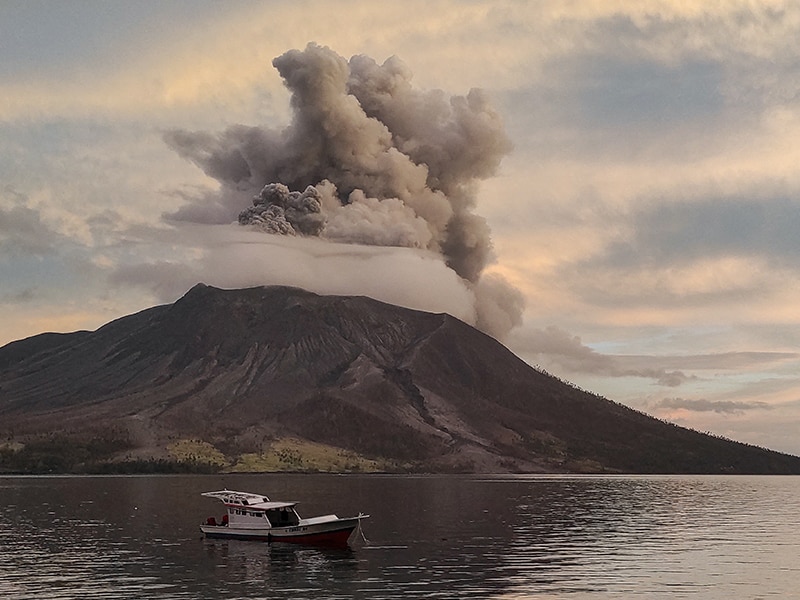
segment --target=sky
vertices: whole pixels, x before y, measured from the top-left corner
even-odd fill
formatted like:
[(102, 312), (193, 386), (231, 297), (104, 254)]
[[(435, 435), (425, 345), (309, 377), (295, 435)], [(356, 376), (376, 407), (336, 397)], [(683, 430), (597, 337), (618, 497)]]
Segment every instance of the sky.
[[(408, 307), (451, 313), (495, 336), (525, 361), (576, 385), (662, 419), (727, 438), (800, 455), (800, 171), (800, 60), (800, 5), (790, 1), (688, 2), (676, 0), (492, 1), (173, 1), (161, 2), (4, 0), (0, 13), (0, 345), (43, 332), (95, 329), (115, 318), (177, 299), (197, 282), (224, 287), (274, 284), (297, 285), (320, 293), (361, 294)], [(297, 236), (266, 233), (292, 225)], [(312, 211), (301, 219), (289, 201)]]

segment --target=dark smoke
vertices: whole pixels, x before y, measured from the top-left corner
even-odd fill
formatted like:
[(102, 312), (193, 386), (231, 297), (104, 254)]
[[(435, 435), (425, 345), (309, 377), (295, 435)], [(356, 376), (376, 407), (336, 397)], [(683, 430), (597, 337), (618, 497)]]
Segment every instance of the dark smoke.
[(311, 43), (303, 51), (291, 50), (272, 61), (291, 93), (292, 123), (283, 129), (236, 125), (216, 134), (173, 130), (164, 135), (168, 145), (221, 183), (219, 193), (182, 208), (170, 218), (208, 223), (238, 221), (270, 233), (321, 237), (332, 241), (371, 245), (417, 247), (440, 253), (448, 266), (469, 283), (476, 295), (477, 326), (499, 338), (521, 321), (522, 295), (499, 277), (481, 283), (481, 274), (493, 256), (487, 221), (474, 213), (477, 181), (492, 176), (511, 147), (500, 118), (482, 91), (474, 88), (465, 96), (449, 97), (440, 90), (422, 91), (411, 86), (411, 72), (396, 56), (380, 65), (365, 55), (355, 56), (348, 61), (331, 50)]
[(325, 224), (325, 219), (322, 213), (319, 190), (309, 185), (304, 192), (292, 192), (284, 185), (280, 183), (272, 183), (265, 186), (253, 200), (253, 206), (242, 211), (239, 215), (239, 223), (243, 225), (254, 225), (269, 233), (290, 234), (319, 235)]

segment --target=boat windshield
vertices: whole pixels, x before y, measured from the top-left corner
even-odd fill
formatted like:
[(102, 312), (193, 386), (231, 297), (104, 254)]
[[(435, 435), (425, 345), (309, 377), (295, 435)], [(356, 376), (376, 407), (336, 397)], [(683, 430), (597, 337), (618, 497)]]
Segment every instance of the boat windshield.
[(299, 518), (296, 512), (290, 507), (275, 509), (265, 511), (270, 524), (274, 527), (282, 527), (295, 526), (299, 524)]

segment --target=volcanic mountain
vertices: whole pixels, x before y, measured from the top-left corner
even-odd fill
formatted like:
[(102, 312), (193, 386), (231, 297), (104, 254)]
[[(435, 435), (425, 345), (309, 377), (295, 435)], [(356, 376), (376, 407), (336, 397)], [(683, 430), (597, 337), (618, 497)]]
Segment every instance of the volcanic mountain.
[(526, 364), (497, 341), (453, 317), (400, 308), (363, 297), (321, 296), (300, 289), (274, 286), (222, 291), (199, 283), (174, 304), (158, 306), (116, 320), (95, 331), (35, 336), (0, 347), (0, 425), (6, 462), (49, 439), (83, 451), (83, 460), (126, 461), (176, 456), (176, 448), (195, 448), (194, 460), (210, 460), (222, 468), (245, 470), (252, 458), (276, 452), (298, 469), (313, 468), (307, 449), (322, 449), (346, 459), (352, 468), (423, 471), (528, 472), (800, 473), (800, 458), (709, 436), (661, 421), (572, 386)]

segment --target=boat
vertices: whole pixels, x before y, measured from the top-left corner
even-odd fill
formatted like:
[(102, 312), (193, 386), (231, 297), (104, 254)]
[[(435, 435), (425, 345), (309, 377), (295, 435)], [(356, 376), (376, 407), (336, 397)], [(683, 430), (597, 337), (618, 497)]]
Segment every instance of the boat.
[(213, 517), (209, 517), (200, 529), (207, 538), (222, 538), (260, 541), (334, 545), (347, 545), (360, 531), (361, 521), (369, 516), (361, 513), (354, 517), (340, 518), (334, 513), (311, 518), (301, 518), (296, 510), (297, 501), (272, 501), (265, 495), (230, 490), (226, 490), (205, 492), (201, 496), (217, 499), (223, 502), (226, 511), (219, 522)]

